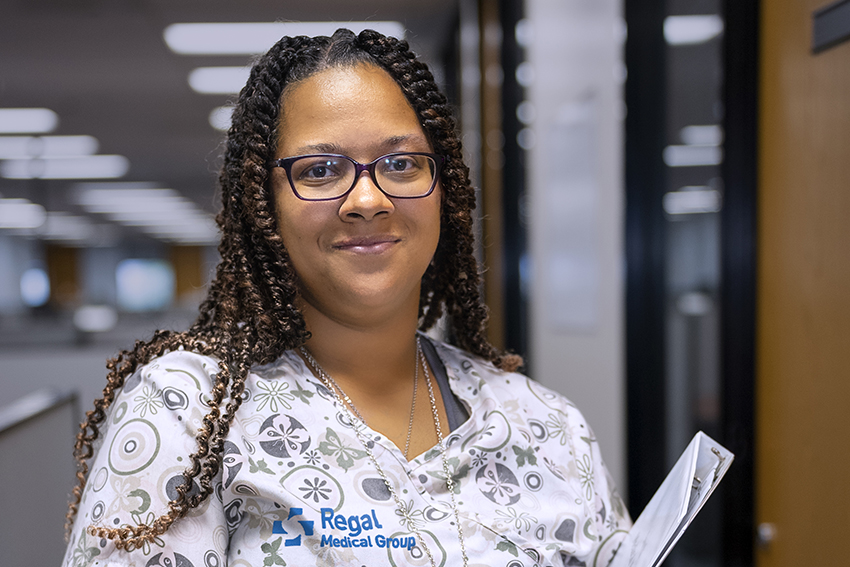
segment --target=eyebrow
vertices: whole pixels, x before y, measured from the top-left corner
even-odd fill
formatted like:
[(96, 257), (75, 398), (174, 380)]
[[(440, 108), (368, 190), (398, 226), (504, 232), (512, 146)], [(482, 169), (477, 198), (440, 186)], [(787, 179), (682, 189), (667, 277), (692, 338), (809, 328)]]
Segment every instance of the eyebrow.
[[(422, 135), (418, 133), (413, 134), (394, 136), (387, 138), (376, 145), (380, 152), (387, 152), (400, 146), (406, 143), (412, 143), (428, 145), (427, 139)], [(299, 147), (296, 149), (297, 155), (301, 155), (313, 153), (345, 154), (345, 149), (337, 143), (318, 143)]]

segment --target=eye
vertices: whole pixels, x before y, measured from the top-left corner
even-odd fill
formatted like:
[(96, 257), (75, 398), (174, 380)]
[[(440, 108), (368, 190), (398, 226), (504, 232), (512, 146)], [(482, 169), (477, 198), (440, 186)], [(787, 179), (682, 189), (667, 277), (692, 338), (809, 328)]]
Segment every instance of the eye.
[(315, 178), (313, 179), (324, 178), (334, 174), (328, 164), (315, 164), (308, 169), (304, 171), (300, 177), (305, 178)]
[(389, 156), (382, 160), (379, 164), (379, 174), (397, 182), (407, 182), (419, 179), (424, 172), (434, 168), (428, 168), (429, 158), (425, 156), (409, 154), (398, 154)]
[(300, 181), (309, 182), (323, 182), (337, 179), (343, 175), (343, 171), (344, 165), (338, 160), (330, 158), (306, 158), (296, 162), (293, 166), (293, 177)]
[(388, 173), (399, 173), (406, 172), (412, 169), (416, 166), (413, 156), (394, 156), (383, 160), (383, 169)]
[(412, 161), (408, 158), (395, 158), (390, 161), (389, 168), (394, 171), (405, 171), (413, 166)]

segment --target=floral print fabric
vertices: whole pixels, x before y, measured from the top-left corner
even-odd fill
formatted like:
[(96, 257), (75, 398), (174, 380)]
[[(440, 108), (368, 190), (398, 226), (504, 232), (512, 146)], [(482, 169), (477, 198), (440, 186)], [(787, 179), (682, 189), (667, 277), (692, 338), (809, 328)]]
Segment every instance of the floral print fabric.
[[(410, 520), (400, 511), (340, 407), (293, 351), (271, 364), (253, 369), (246, 382), (245, 398), (225, 442), (223, 462), (214, 494), (152, 543), (132, 552), (116, 550), (111, 542), (88, 535), (84, 529), (91, 524), (111, 527), (150, 521), (164, 513), (196, 448), (194, 438), (204, 414), (217, 361), (191, 352), (179, 351), (161, 356), (128, 379), (109, 410), (63, 565), (67, 567), (108, 566), (170, 567), (426, 565), (430, 564), (408, 521), (414, 522), (439, 567), (459, 565), (461, 553), (440, 453), (436, 447), (408, 462), (394, 443), (366, 428), (373, 452), (408, 511)], [(455, 396), (468, 408), (470, 418), (447, 437), (447, 460), (454, 483), (466, 548), (471, 566), (603, 566), (609, 562), (631, 522), (603, 464), (594, 435), (573, 403), (519, 374), (502, 372), (464, 351), (435, 342)]]

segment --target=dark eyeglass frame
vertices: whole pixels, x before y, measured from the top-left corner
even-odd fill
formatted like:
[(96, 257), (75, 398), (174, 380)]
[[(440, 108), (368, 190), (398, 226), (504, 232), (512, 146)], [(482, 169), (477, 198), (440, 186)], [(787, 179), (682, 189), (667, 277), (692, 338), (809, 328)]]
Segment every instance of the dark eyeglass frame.
[[(374, 185), (386, 196), (395, 199), (415, 199), (427, 197), (432, 193), (438, 181), (446, 159), (443, 155), (425, 152), (396, 152), (380, 156), (370, 163), (363, 164), (346, 155), (340, 154), (308, 154), (277, 159), (269, 162), (269, 167), (274, 168), (280, 167), (285, 170), (290, 187), (297, 198), (309, 202), (330, 201), (345, 198), (355, 187), (363, 171), (368, 172)], [(313, 199), (304, 197), (298, 193), (292, 178), (292, 166), (297, 160), (305, 158), (325, 158), (342, 158), (351, 162), (355, 168), (355, 173), (351, 187), (339, 196)], [(426, 194), (413, 196), (394, 195), (384, 190), (378, 182), (375, 170), (377, 164), (384, 159), (403, 155), (416, 155), (430, 157), (435, 163), (434, 176), (429, 189)]]

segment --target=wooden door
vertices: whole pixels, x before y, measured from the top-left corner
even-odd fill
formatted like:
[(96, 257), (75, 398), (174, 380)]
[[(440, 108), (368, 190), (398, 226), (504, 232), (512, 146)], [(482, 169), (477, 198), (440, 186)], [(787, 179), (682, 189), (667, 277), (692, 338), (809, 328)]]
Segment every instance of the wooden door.
[(757, 328), (756, 523), (771, 524), (776, 528), (773, 541), (756, 549), (758, 567), (805, 565), (822, 567), (850, 565), (847, 537), (850, 532), (850, 41), (815, 55), (811, 51), (812, 13), (832, 0), (763, 0), (762, 4), (760, 87)]

